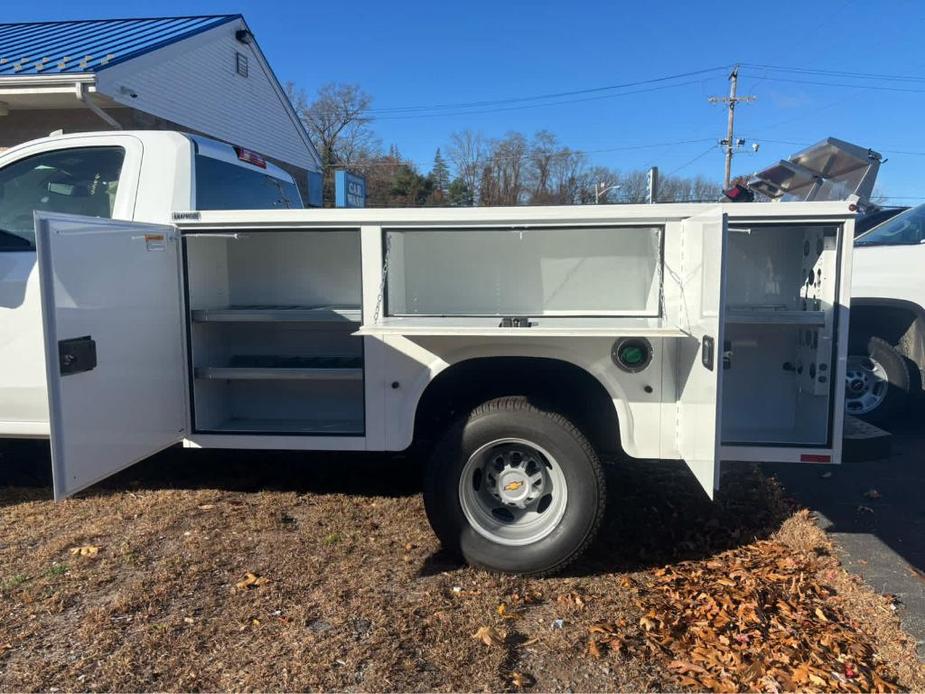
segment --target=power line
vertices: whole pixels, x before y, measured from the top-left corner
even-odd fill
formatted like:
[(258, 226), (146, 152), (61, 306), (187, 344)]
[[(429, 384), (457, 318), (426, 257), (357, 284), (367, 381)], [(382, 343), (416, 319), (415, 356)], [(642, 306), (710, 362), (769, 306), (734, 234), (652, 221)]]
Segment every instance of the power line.
[[(883, 154), (892, 155), (925, 156), (925, 151), (914, 151), (898, 149), (894, 149), (889, 146), (878, 146), (873, 149)], [(814, 143), (795, 141), (770, 139), (758, 137), (752, 139), (763, 143), (780, 144), (802, 147), (807, 147)]]
[(819, 69), (811, 68), (779, 66), (763, 64), (740, 63), (742, 67), (771, 70), (781, 72), (815, 75), (824, 75), (849, 78), (894, 81), (925, 82), (925, 77), (921, 76), (857, 72)]
[(704, 157), (715, 149), (715, 145), (711, 145), (708, 149), (693, 158), (680, 166), (677, 167), (664, 176), (666, 179), (681, 170), (691, 165)]
[(577, 90), (564, 91), (531, 96), (506, 98), (502, 99), (427, 105), (388, 107), (377, 109), (367, 109), (365, 113), (390, 113), (424, 111), (447, 109), (471, 108), (500, 105), (589, 94), (663, 82), (728, 69), (728, 65), (709, 68), (625, 83)]
[(804, 84), (817, 86), (838, 87), (905, 93), (925, 93), (925, 89), (917, 89), (879, 85), (857, 84), (833, 82), (814, 80), (803, 80), (791, 78), (775, 77), (768, 76), (763, 79), (768, 81)]
[(610, 94), (536, 104), (531, 104), (476, 110), (470, 110), (454, 112), (447, 112), (424, 113), (409, 115), (382, 116), (373, 118), (375, 121), (386, 120), (412, 120), (426, 118), (432, 118), (462, 116), (494, 113), (572, 104), (608, 99), (681, 87), (699, 83), (701, 80), (690, 80), (673, 84), (621, 92)]

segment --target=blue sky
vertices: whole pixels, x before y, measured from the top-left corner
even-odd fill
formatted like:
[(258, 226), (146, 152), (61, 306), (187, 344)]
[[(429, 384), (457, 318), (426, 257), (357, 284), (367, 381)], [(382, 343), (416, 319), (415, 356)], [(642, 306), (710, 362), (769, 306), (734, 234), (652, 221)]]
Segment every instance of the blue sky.
[[(243, 13), (282, 82), (291, 80), (309, 92), (328, 81), (357, 83), (374, 96), (375, 109), (517, 98), (635, 82), (735, 63), (917, 77), (913, 80), (863, 79), (742, 67), (739, 94), (756, 94), (757, 102), (738, 107), (736, 134), (761, 144), (760, 152), (739, 155), (733, 173), (747, 173), (829, 135), (872, 147), (889, 158), (880, 175), (880, 189), (894, 199), (925, 196), (925, 54), (922, 50), (925, 3), (874, 0), (756, 3), (665, 1), (659, 3), (472, 0), (451, 3), (394, 1), (302, 2), (275, 0), (162, 0), (156, 3), (127, 0), (74, 3), (48, 0), (40, 4), (4, 3), (2, 21), (192, 14)], [(385, 145), (393, 144), (427, 171), (436, 148), (445, 145), (451, 132), (468, 128), (496, 137), (515, 129), (528, 134), (548, 128), (571, 148), (588, 151), (594, 162), (628, 170), (658, 164), (663, 172), (722, 178), (722, 152), (710, 143), (725, 135), (726, 118), (721, 106), (708, 104), (707, 96), (727, 93), (726, 72), (715, 71), (642, 87), (596, 92), (597, 99), (525, 108), (521, 102), (461, 115), (459, 108), (435, 115), (381, 113), (374, 126)]]

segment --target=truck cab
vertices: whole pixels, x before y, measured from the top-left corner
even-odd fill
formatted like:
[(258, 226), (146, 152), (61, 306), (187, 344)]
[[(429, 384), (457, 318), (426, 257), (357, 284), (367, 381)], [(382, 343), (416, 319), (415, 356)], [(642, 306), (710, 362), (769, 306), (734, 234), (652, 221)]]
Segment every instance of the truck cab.
[(6, 365), (0, 384), (0, 437), (48, 437), (49, 431), (41, 314), (33, 216), (35, 212), (67, 213), (96, 218), (157, 223), (169, 221), (173, 210), (246, 208), (255, 209), (290, 209), (304, 206), (292, 176), (253, 152), (204, 137), (168, 131), (119, 131), (55, 135), (25, 143), (0, 154), (0, 363)]

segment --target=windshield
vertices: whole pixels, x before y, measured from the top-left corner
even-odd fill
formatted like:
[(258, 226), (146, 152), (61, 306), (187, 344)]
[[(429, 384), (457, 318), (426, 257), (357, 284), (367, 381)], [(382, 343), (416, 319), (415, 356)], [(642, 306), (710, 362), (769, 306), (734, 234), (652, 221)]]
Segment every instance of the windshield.
[(855, 246), (917, 245), (922, 244), (925, 239), (925, 204), (912, 208), (894, 217), (875, 227), (855, 240)]

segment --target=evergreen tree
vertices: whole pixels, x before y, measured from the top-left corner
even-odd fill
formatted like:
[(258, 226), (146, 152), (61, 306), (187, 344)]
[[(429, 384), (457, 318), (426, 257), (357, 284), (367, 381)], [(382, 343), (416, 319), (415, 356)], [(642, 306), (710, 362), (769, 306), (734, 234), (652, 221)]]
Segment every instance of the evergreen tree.
[(449, 184), (447, 192), (447, 204), (451, 206), (473, 206), (475, 202), (473, 193), (465, 181), (461, 178), (457, 177)]
[(434, 158), (433, 166), (429, 176), (433, 184), (433, 188), (435, 192), (443, 193), (447, 193), (450, 183), (450, 175), (449, 168), (441, 153), (440, 149), (437, 147)]

